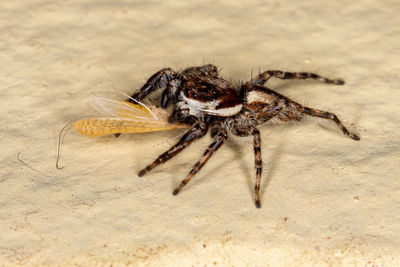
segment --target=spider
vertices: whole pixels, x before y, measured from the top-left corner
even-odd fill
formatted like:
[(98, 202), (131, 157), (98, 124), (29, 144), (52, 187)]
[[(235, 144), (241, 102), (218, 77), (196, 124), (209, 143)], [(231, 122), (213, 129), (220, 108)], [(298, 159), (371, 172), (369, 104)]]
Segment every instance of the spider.
[(255, 183), (254, 190), (256, 207), (261, 208), (260, 195), (260, 187), (262, 171), (261, 142), (261, 137), (258, 126), (262, 124), (300, 120), (305, 116), (312, 116), (330, 120), (336, 123), (343, 133), (354, 140), (360, 140), (359, 136), (348, 131), (335, 114), (329, 112), (303, 106), (263, 85), (272, 77), (283, 79), (315, 79), (330, 84), (343, 85), (345, 81), (338, 79), (329, 79), (314, 73), (302, 72), (285, 72), (277, 70), (269, 70), (261, 73), (249, 81), (244, 83), (236, 89), (231, 83), (219, 77), (218, 68), (212, 64), (196, 67), (191, 67), (178, 72), (168, 68), (163, 69), (152, 75), (142, 87), (132, 95), (131, 103), (136, 100), (141, 101), (156, 90), (162, 90), (160, 102), (161, 107), (165, 108), (172, 103), (174, 108), (168, 120), (188, 124), (191, 128), (181, 137), (179, 141), (150, 164), (138, 173), (140, 177), (159, 165), (166, 162), (187, 147), (196, 140), (204, 136), (209, 130), (213, 141), (194, 165), (186, 177), (172, 193), (176, 196), (181, 190), (206, 163), (210, 158), (224, 143), (228, 137), (228, 132), (241, 137), (253, 136), (253, 143), (255, 159)]

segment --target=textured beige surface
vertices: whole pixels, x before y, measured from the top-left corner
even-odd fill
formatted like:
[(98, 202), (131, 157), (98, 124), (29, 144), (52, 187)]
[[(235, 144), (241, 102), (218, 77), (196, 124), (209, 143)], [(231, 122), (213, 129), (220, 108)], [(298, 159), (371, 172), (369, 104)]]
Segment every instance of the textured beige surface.
[[(400, 180), (399, 176), (400, 146), (400, 5), (398, 0), (372, 1), (287, 1), (191, 1), (42, 1), (2, 1), (0, 5), (0, 106), (1, 110), (0, 123), (0, 262), (4, 264), (55, 265), (83, 264), (186, 265), (319, 265), (398, 266), (400, 262)], [(176, 141), (181, 131), (90, 139), (70, 131), (66, 133), (62, 149), (62, 170), (55, 169), (56, 143), (60, 129), (66, 124), (92, 112), (84, 100), (95, 95), (118, 99), (124, 99), (113, 87), (130, 94), (141, 85), (148, 76), (164, 66), (180, 68), (209, 62), (219, 65), (225, 77), (235, 80), (248, 79), (252, 70), (277, 69), (292, 71), (313, 71), (329, 77), (340, 77), (346, 80), (346, 86), (332, 86), (310, 81), (271, 81), (271, 87), (301, 103), (336, 113), (350, 129), (362, 135), (359, 143), (344, 136), (329, 122), (312, 120), (286, 126), (262, 129), (264, 166), (262, 190), (262, 209), (256, 209), (253, 202), (253, 154), (250, 140), (231, 139), (176, 198), (171, 193), (210, 142), (207, 136), (163, 166), (140, 178), (135, 174)]]

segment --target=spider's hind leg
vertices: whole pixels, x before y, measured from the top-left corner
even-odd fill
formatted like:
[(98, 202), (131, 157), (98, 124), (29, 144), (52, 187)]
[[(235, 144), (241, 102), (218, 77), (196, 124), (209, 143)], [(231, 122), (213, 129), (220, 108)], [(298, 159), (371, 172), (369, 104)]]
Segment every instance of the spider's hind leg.
[(250, 81), (254, 84), (258, 84), (262, 85), (272, 77), (275, 77), (281, 79), (313, 79), (321, 81), (325, 83), (331, 84), (342, 85), (346, 82), (340, 79), (330, 79), (326, 78), (314, 73), (306, 72), (287, 72), (276, 70), (269, 70), (264, 72), (263, 72), (258, 75)]
[(304, 109), (302, 113), (311, 116), (313, 116), (334, 121), (343, 132), (345, 134), (354, 140), (358, 141), (360, 138), (359, 136), (348, 131), (346, 127), (343, 124), (338, 118), (335, 114), (325, 111), (315, 109), (306, 107), (304, 107)]

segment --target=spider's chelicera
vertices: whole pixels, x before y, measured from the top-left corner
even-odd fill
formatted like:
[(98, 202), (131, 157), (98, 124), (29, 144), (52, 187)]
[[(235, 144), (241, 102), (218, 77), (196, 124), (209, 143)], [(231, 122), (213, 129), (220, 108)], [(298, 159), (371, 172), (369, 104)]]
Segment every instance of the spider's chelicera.
[(343, 133), (354, 140), (361, 140), (358, 136), (348, 131), (335, 114), (303, 106), (263, 85), (272, 77), (283, 79), (314, 79), (330, 84), (343, 85), (345, 81), (328, 79), (313, 73), (301, 72), (285, 72), (274, 70), (262, 72), (251, 80), (241, 85), (238, 91), (227, 81), (219, 77), (217, 67), (210, 65), (188, 68), (180, 72), (176, 72), (169, 68), (163, 69), (152, 75), (140, 90), (133, 95), (131, 101), (144, 99), (151, 93), (157, 90), (162, 90), (160, 106), (166, 108), (169, 104), (173, 104), (173, 110), (169, 120), (189, 124), (191, 127), (178, 142), (149, 165), (140, 171), (138, 175), (142, 176), (160, 164), (167, 161), (180, 152), (194, 141), (204, 136), (209, 129), (213, 141), (193, 167), (187, 176), (173, 192), (175, 196), (206, 163), (210, 158), (224, 143), (228, 136), (228, 132), (241, 137), (253, 135), (253, 143), (255, 158), (256, 177), (255, 182), (255, 203), (257, 208), (261, 208), (260, 197), (260, 186), (262, 169), (261, 146), (261, 137), (258, 125), (274, 122), (287, 122), (293, 120), (300, 120), (304, 116), (312, 116), (330, 120), (336, 123)]

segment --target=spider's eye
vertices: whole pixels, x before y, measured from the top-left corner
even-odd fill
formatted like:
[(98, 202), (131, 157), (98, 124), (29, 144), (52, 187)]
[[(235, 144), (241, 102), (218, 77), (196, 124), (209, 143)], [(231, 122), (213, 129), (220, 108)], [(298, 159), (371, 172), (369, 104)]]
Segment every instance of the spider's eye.
[(212, 95), (215, 96), (217, 95), (217, 91), (216, 90), (212, 90)]
[(189, 96), (189, 89), (186, 88), (184, 92), (185, 95), (188, 96)]
[(195, 93), (194, 92), (192, 96), (195, 100), (196, 99), (198, 95)]

